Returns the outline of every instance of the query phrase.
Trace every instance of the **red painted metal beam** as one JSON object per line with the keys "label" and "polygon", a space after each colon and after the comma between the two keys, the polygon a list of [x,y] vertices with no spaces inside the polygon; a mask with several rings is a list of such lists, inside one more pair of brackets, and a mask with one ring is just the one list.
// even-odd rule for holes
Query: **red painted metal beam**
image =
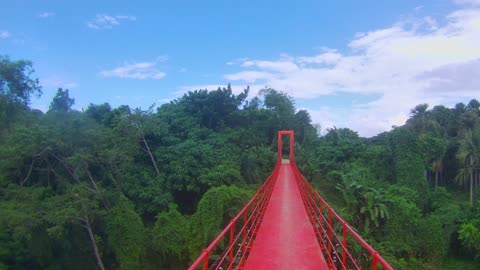
{"label": "red painted metal beam", "polygon": [[289,159],[291,163],[294,162],[294,131],[292,130],[282,130],[278,131],[277,139],[278,157],[278,163],[280,164],[282,160],[283,146],[283,135],[288,135],[289,137]]}

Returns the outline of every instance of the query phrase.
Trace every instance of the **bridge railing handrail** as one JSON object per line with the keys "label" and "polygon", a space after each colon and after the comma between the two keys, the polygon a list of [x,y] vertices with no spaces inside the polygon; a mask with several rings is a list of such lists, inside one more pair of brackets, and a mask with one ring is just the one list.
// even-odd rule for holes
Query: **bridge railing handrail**
{"label": "bridge railing handrail", "polygon": [[[393,270],[393,267],[391,266],[381,257],[379,252],[372,247],[351,227],[348,224],[320,195],[313,187],[305,178],[301,173],[295,163],[293,163],[292,166],[294,170],[294,173],[298,179],[302,181],[304,185],[306,185],[312,194],[320,201],[320,205],[324,205],[327,209],[328,213],[333,215],[346,231],[352,235],[357,242],[370,253],[372,260],[372,269],[375,270],[378,268],[378,262],[386,270]],[[344,249],[348,250],[346,246],[343,246],[342,241],[340,243]],[[332,224],[328,224],[328,226],[332,227]]]}
{"label": "bridge railing handrail", "polygon": [[[280,164],[277,164],[274,170],[265,181],[262,185],[256,192],[249,201],[240,211],[228,224],[216,238],[209,244],[207,248],[203,250],[199,257],[192,263],[188,270],[194,270],[203,264],[203,270],[208,270],[208,262],[211,252],[226,235],[230,231],[234,228],[237,222],[243,215],[244,219],[250,207],[258,197],[262,195],[263,193],[276,178],[278,174],[280,168]],[[241,231],[246,229],[247,224],[244,224]],[[254,209],[252,209],[251,215],[254,214]]]}

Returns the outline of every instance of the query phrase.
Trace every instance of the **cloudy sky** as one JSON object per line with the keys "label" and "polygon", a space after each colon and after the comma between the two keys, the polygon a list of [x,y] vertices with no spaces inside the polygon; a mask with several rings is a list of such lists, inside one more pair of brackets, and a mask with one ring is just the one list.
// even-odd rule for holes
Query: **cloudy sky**
{"label": "cloudy sky", "polygon": [[323,129],[334,126],[352,128],[364,136],[371,136],[390,129],[394,125],[402,125],[409,116],[409,110],[418,103],[441,104],[449,106],[475,98],[480,99],[480,0],[384,1],[260,1],[98,1],[63,1],[18,0],[3,2],[0,20],[0,54],[9,56],[13,59],[28,59],[33,61],[36,72],[44,88],[44,95],[32,101],[32,107],[46,110],[58,86],[68,88],[75,99],[77,109],[87,108],[88,104],[108,102],[113,106],[127,104],[134,107],[165,103],[182,95],[185,91],[201,88],[213,89],[231,83],[235,91],[242,91],[248,84],[251,88],[251,96],[265,86],[284,91],[295,98],[297,107],[309,110],[315,123],[321,124]]}

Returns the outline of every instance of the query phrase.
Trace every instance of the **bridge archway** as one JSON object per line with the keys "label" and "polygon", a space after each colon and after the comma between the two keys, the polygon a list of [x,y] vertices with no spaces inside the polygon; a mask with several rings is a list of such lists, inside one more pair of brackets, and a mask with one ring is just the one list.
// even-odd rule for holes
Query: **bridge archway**
{"label": "bridge archway", "polygon": [[282,160],[283,150],[283,135],[288,135],[289,137],[289,157],[290,163],[294,163],[294,130],[279,130],[278,133],[278,159],[279,164],[281,164]]}

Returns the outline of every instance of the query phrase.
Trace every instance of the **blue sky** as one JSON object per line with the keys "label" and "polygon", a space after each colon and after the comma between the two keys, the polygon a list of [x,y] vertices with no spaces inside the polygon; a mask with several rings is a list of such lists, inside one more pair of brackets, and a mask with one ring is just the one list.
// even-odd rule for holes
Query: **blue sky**
{"label": "blue sky", "polygon": [[480,0],[430,1],[194,1],[28,1],[17,0],[3,2],[0,19],[0,54],[7,54],[13,59],[28,59],[32,61],[43,86],[43,97],[32,101],[32,107],[46,110],[58,87],[68,88],[76,101],[75,109],[87,108],[88,104],[108,102],[113,106],[124,105],[147,107],[154,103],[158,105],[178,97],[186,91],[201,88],[215,89],[219,85],[231,83],[235,91],[240,91],[247,85],[251,85],[252,95],[266,85],[286,92],[295,98],[298,107],[310,110],[314,123],[319,123],[324,127],[350,127],[366,137],[404,123],[412,107],[420,103],[452,105],[457,102],[480,97]]}

